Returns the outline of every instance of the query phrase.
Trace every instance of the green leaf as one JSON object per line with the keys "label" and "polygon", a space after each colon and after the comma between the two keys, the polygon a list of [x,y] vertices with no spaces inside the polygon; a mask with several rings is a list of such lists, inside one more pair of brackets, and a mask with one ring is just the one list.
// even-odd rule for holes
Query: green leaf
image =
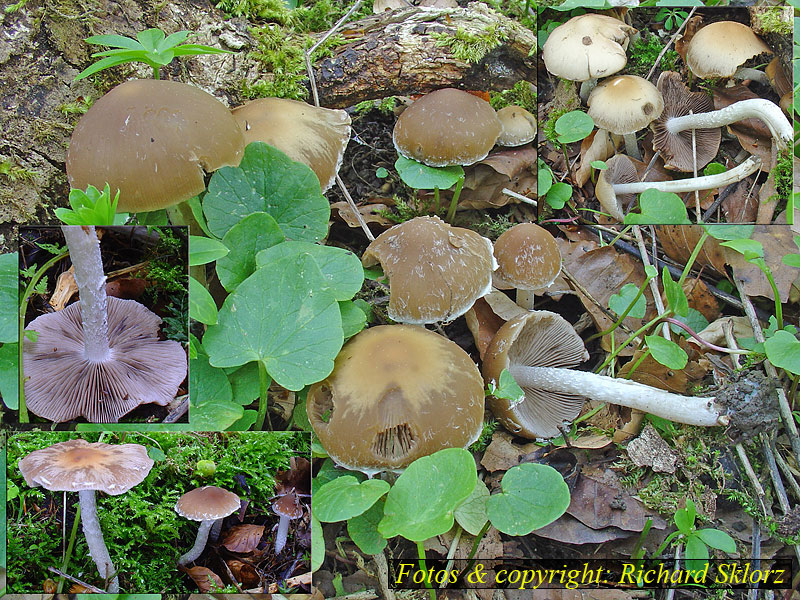
{"label": "green leaf", "polygon": [[686,570],[691,573],[702,571],[707,567],[709,556],[708,549],[705,543],[696,535],[691,535],[686,539],[685,554],[685,559]]}
{"label": "green leaf", "polygon": [[796,268],[800,268],[800,254],[787,254],[782,258],[782,262],[788,266]]}
{"label": "green leaf", "polygon": [[18,343],[5,343],[0,346],[0,396],[3,400],[3,404],[9,409],[14,410],[18,410],[19,382],[19,372],[18,357],[19,347]]}
{"label": "green leaf", "polygon": [[379,533],[377,528],[378,524],[383,517],[384,500],[381,499],[370,507],[367,511],[355,517],[348,520],[347,525],[348,534],[352,540],[364,554],[373,555],[378,554],[383,551],[387,544],[387,540]]}
{"label": "green leaf", "polygon": [[262,212],[256,212],[244,218],[229,229],[223,238],[222,243],[230,250],[230,254],[217,261],[216,269],[220,282],[228,292],[231,292],[257,269],[256,255],[261,251],[281,243],[285,239],[278,224],[270,214]]}
{"label": "green leaf", "polygon": [[377,169],[375,174],[377,178],[383,179],[387,177],[388,177],[389,173],[387,169],[383,167],[380,167]]}
{"label": "green leaf", "polygon": [[243,416],[243,410],[242,406],[232,401],[232,390],[226,374],[221,370],[210,365],[206,356],[200,354],[197,359],[190,361],[190,389],[191,389],[189,418],[191,426],[197,431],[220,431],[226,429]]}
{"label": "green leaf", "polygon": [[566,0],[563,4],[556,6],[551,6],[552,10],[563,11],[572,10],[578,8],[597,9],[602,10],[612,8],[612,5],[606,0]]}
{"label": "green leaf", "polygon": [[588,136],[594,128],[594,120],[585,112],[576,110],[566,113],[557,119],[555,125],[555,130],[558,135],[558,143],[566,144],[582,140]]}
{"label": "green leaf", "polygon": [[279,259],[259,269],[239,285],[233,293],[227,297],[219,313],[218,324],[209,327],[202,341],[213,365],[220,367],[238,366],[254,360],[262,360],[268,372],[279,385],[291,390],[300,390],[303,386],[322,380],[332,371],[334,359],[343,344],[341,317],[338,303],[330,293],[323,290],[326,283],[320,270],[310,255],[305,254]]}
{"label": "green leaf", "polygon": [[255,362],[249,362],[243,366],[230,372],[226,373],[232,388],[232,397],[233,401],[243,406],[246,406],[254,402],[260,395],[260,379],[258,369],[258,364]]}
{"label": "green leaf", "polygon": [[675,281],[672,278],[667,267],[665,265],[662,272],[662,281],[668,305],[676,314],[685,317],[688,315],[688,300],[685,293],[680,285]]}
{"label": "green leaf", "polygon": [[780,330],[765,341],[764,346],[765,352],[769,361],[776,367],[784,369],[796,375],[800,374],[800,343],[795,336],[785,330]]}
{"label": "green leaf", "polygon": [[389,483],[379,479],[371,479],[361,482],[354,477],[348,475],[334,479],[316,490],[313,497],[313,507],[314,515],[322,522],[332,522],[343,521],[362,514],[372,506],[375,502],[389,491],[390,487]]}
{"label": "green leaf", "polygon": [[304,164],[294,161],[277,149],[261,142],[253,142],[247,146],[243,159],[238,167],[223,167],[214,173],[203,201],[203,209],[210,229],[217,237],[223,237],[227,231],[243,218],[255,212],[266,212],[273,216],[288,239],[314,242],[326,237],[330,210],[329,202],[321,193],[318,178],[311,169]]}
{"label": "green leaf", "polygon": [[414,189],[432,189],[437,188],[441,190],[448,189],[464,177],[464,168],[458,165],[445,167],[432,167],[417,161],[400,156],[395,163],[395,167],[403,182]]}
{"label": "green leaf", "polygon": [[723,173],[727,170],[724,164],[713,162],[707,165],[703,170],[703,176],[709,176]]}
{"label": "green leaf", "polygon": [[559,472],[549,466],[535,463],[524,463],[508,469],[501,482],[502,492],[491,496],[487,501],[487,510],[490,521],[498,530],[509,535],[525,535],[554,521],[564,514],[570,502],[570,496],[568,486]]}
{"label": "green leaf", "polygon": [[686,365],[688,361],[688,355],[678,344],[657,335],[645,336],[645,341],[654,359],[661,364],[671,369],[683,369]]}
{"label": "green leaf", "polygon": [[555,209],[561,209],[571,197],[573,192],[572,186],[563,182],[555,182],[550,188],[546,195],[546,200],[549,206]]}
{"label": "green leaf", "polygon": [[0,343],[13,342],[18,342],[18,278],[19,263],[17,252],[0,254]]}
{"label": "green leaf", "polygon": [[328,482],[340,477],[349,476],[356,478],[360,482],[367,479],[363,473],[355,471],[351,471],[337,467],[331,459],[327,458],[323,462],[317,474],[312,480],[312,494],[316,494],[319,489]]}
{"label": "green leaf", "polygon": [[189,265],[193,266],[206,264],[215,261],[229,253],[229,249],[220,241],[206,237],[189,235]]}
{"label": "green leaf", "polygon": [[191,318],[208,325],[216,324],[218,319],[217,308],[213,298],[207,289],[198,281],[193,277],[189,277],[189,314]]}
{"label": "green leaf", "polygon": [[[609,308],[615,312],[618,316],[623,314],[627,308],[631,305],[638,294],[639,288],[632,283],[628,283],[621,288],[619,294],[612,295],[609,299]],[[646,298],[642,294],[636,301],[628,314],[629,317],[640,319],[645,317],[646,309]]]}
{"label": "green leaf", "polygon": [[545,196],[553,183],[553,178],[552,173],[547,165],[540,158],[538,161],[537,184],[537,188],[539,196]]}
{"label": "green leaf", "polygon": [[[709,324],[708,320],[700,312],[693,308],[688,308],[688,315],[685,317],[677,315],[673,318],[684,323],[694,331],[697,332],[701,331],[706,328]],[[690,337],[690,334],[685,330],[673,324],[670,324],[670,328],[674,333],[686,337]]]}
{"label": "green leaf", "polygon": [[352,301],[349,300],[345,301],[340,301],[339,304],[341,314],[343,334],[345,338],[349,338],[360,332],[366,326],[367,316],[359,306]]}
{"label": "green leaf", "polygon": [[594,160],[596,161],[591,161],[590,165],[595,169],[600,170],[606,170],[608,169],[608,165],[604,161],[600,160]]}
{"label": "green leaf", "polygon": [[479,479],[476,483],[475,487],[469,497],[456,508],[454,515],[457,522],[463,529],[472,535],[476,537],[488,520],[487,505],[487,501],[489,497],[489,491],[485,483]]}
{"label": "green leaf", "polygon": [[291,259],[295,260],[302,256],[310,256],[319,268],[324,278],[324,284],[313,289],[329,291],[336,299],[341,301],[350,299],[360,290],[364,279],[364,271],[360,260],[354,253],[341,248],[321,245],[306,242],[288,241],[260,252],[256,257],[256,264],[260,268],[280,260]]}
{"label": "green leaf", "polygon": [[692,533],[692,529],[694,525],[694,518],[690,516],[688,509],[678,509],[674,515],[674,522],[679,531],[685,535],[689,535]]}
{"label": "green leaf", "polygon": [[145,48],[136,40],[130,37],[112,34],[106,35],[95,35],[84,39],[87,44],[100,45],[122,48],[126,48],[132,50],[141,50]]}
{"label": "green leaf", "polygon": [[720,244],[721,246],[728,247],[740,253],[748,260],[764,257],[764,249],[762,244],[758,240],[744,239],[734,239]]}
{"label": "green leaf", "polygon": [[724,532],[716,529],[708,528],[704,529],[696,530],[696,535],[708,546],[721,550],[729,554],[735,553],[737,549],[735,541],[731,536]]}
{"label": "green leaf", "polygon": [[312,529],[311,566],[312,572],[318,570],[324,562],[325,556],[325,544],[323,534],[322,526],[318,519],[312,514]]}
{"label": "green leaf", "polygon": [[524,400],[525,396],[524,392],[507,369],[503,369],[500,374],[496,387],[490,387],[489,393],[494,397],[509,400],[514,404],[518,404]]}
{"label": "green leaf", "polygon": [[684,225],[691,224],[684,203],[678,195],[670,192],[663,192],[651,188],[642,193],[639,198],[639,206],[642,214],[631,213],[625,214],[624,224],[673,224]]}
{"label": "green leaf", "polygon": [[137,39],[144,49],[150,52],[155,51],[159,42],[165,39],[165,32],[156,28],[151,28],[146,30],[142,31],[137,34]]}
{"label": "green leaf", "polygon": [[383,517],[378,526],[378,530],[386,539],[401,535],[411,541],[422,541],[448,531],[454,524],[454,509],[471,494],[477,480],[475,463],[471,453],[461,448],[449,448],[416,460],[401,474],[387,496]]}

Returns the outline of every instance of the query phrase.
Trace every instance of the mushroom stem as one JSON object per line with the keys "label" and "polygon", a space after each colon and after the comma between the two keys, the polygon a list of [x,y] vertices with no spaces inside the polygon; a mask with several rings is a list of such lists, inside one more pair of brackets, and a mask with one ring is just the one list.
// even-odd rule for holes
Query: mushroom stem
{"label": "mushroom stem", "polygon": [[732,78],[739,80],[748,80],[755,81],[767,87],[772,86],[766,73],[757,69],[745,67],[739,67],[734,74]]}
{"label": "mushroom stem", "polygon": [[75,279],[79,292],[83,330],[85,358],[90,361],[101,362],[107,360],[110,354],[108,328],[106,285],[99,245],[94,226],[61,226],[69,249],[70,258],[74,267]]}
{"label": "mushroom stem", "polygon": [[214,520],[214,521],[210,531],[210,538],[212,542],[216,542],[219,538],[221,531],[223,520],[222,518]]}
{"label": "mushroom stem", "polygon": [[627,155],[638,160],[642,159],[641,153],[640,153],[636,139],[636,133],[630,133],[628,134],[624,134],[623,138],[624,140],[626,152]]}
{"label": "mushroom stem", "polygon": [[511,365],[508,370],[519,386],[554,392],[558,392],[584,396],[596,401],[626,406],[680,423],[702,426],[726,425],[729,420],[713,397],[693,397],[678,395],[628,380],[613,378],[588,372],[569,369],[549,367],[532,367]]}
{"label": "mushroom stem", "polygon": [[586,103],[590,94],[594,89],[597,85],[598,79],[596,78],[592,78],[581,82],[580,86],[579,95],[581,99],[584,104]]}
{"label": "mushroom stem", "polygon": [[215,521],[220,521],[223,519],[211,519],[202,521],[199,527],[195,543],[191,550],[181,556],[178,560],[178,565],[182,566],[192,562],[199,558],[205,548],[212,525],[214,525]]}
{"label": "mushroom stem", "polygon": [[99,574],[108,584],[107,593],[119,593],[119,582],[115,569],[104,541],[99,521],[97,517],[96,498],[94,490],[82,490],[78,491],[81,511],[82,526],[87,542],[89,552],[98,569]]}
{"label": "mushroom stem", "polygon": [[793,137],[793,128],[779,106],[768,100],[759,98],[753,98],[736,102],[719,110],[708,112],[685,115],[668,119],[665,124],[667,131],[673,134],[689,129],[704,129],[725,126],[749,118],[758,118],[766,123],[772,135],[776,140],[780,149],[784,149],[792,143]]}
{"label": "mushroom stem", "polygon": [[290,518],[282,515],[280,518],[275,540],[275,553],[278,554],[284,549],[287,539]]}
{"label": "mushroom stem", "polygon": [[520,307],[529,311],[534,309],[535,303],[535,295],[533,291],[529,290],[517,289],[516,296],[516,304]]}

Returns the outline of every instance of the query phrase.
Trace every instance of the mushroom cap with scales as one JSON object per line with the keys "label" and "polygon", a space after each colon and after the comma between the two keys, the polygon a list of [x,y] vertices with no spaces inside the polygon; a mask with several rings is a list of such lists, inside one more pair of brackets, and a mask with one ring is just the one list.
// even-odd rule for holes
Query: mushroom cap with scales
{"label": "mushroom cap with scales", "polygon": [[204,174],[226,166],[238,166],[244,151],[244,137],[241,129],[225,105],[209,94],[193,86],[173,81],[141,79],[122,83],[96,101],[80,120],[74,129],[66,159],[66,169],[71,188],[85,189],[91,184],[101,190],[108,181],[112,194],[119,190],[118,212],[150,211],[168,207],[193,197],[205,189]]}
{"label": "mushroom cap with scales", "polygon": [[154,462],[147,454],[147,448],[138,444],[119,444],[115,445],[97,442],[92,443],[80,438],[58,443],[46,448],[34,451],[19,461],[19,468],[27,484],[33,487],[40,486],[52,491],[68,491],[97,490],[112,495],[120,495],[142,482],[150,471]]}
{"label": "mushroom cap with scales", "polygon": [[324,380],[311,386],[308,394],[307,411],[311,425],[327,453],[341,466],[371,474],[384,470],[402,469],[416,459],[445,448],[470,446],[482,432],[484,405],[483,382],[478,368],[466,352],[447,338],[420,327],[404,325],[374,326],[359,333],[346,343],[336,359],[333,372]]}
{"label": "mushroom cap with scales", "polygon": [[594,121],[597,127],[618,135],[631,134],[643,129],[663,112],[664,102],[659,91],[652,83],[641,77],[630,75],[624,75],[604,80],[592,91],[587,102],[589,108],[588,113]]}
{"label": "mushroom cap with scales", "polygon": [[203,521],[221,519],[239,510],[241,504],[239,496],[234,493],[216,486],[205,486],[188,491],[182,495],[176,503],[175,510],[182,517],[198,521]]}
{"label": "mushroom cap with scales", "polygon": [[772,53],[771,49],[746,25],[732,21],[719,21],[702,27],[692,38],[688,45],[686,53],[686,63],[693,73],[700,78],[723,77],[729,77],[733,76],[737,68],[750,59],[763,53]]}
{"label": "mushroom cap with scales", "polygon": [[498,269],[493,273],[494,286],[501,289],[512,288],[534,291],[547,287],[555,280],[561,269],[561,254],[553,236],[545,229],[533,223],[521,223],[512,227],[499,236],[494,245],[494,255],[498,263]]}

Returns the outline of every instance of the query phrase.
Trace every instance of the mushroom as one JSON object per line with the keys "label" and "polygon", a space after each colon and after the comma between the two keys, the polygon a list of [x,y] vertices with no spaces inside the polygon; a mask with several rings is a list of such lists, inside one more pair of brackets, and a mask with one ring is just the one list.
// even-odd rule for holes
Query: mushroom
{"label": "mushroom", "polygon": [[288,493],[281,496],[272,503],[272,509],[280,518],[275,540],[275,553],[278,554],[282,551],[286,544],[289,524],[289,520],[298,519],[303,515],[303,511],[296,493],[293,490]]}
{"label": "mushroom", "polygon": [[417,217],[393,227],[379,235],[367,248],[362,257],[365,268],[380,263],[389,280],[390,290],[388,314],[391,319],[402,323],[421,324],[450,321],[465,313],[477,299],[491,291],[492,272],[496,266],[492,252],[492,245],[489,240],[468,229],[449,226],[437,217]]}
{"label": "mushroom", "polygon": [[512,227],[499,236],[494,245],[494,255],[499,266],[493,275],[494,286],[500,289],[517,288],[517,304],[523,308],[531,310],[534,304],[534,291],[547,287],[555,280],[561,269],[561,254],[553,236],[545,229],[533,223],[521,223]]}
{"label": "mushroom", "polygon": [[93,226],[63,226],[81,300],[60,311],[38,316],[25,329],[37,332],[36,340],[24,338],[23,366],[25,375],[24,391],[28,409],[36,415],[57,422],[67,421],[82,416],[91,422],[111,424],[141,404],[154,403],[164,406],[172,400],[187,371],[186,353],[179,342],[158,340],[161,319],[136,301],[107,297],[99,245]]}
{"label": "mushroom", "polygon": [[465,166],[473,164],[485,158],[494,145],[502,130],[497,114],[488,102],[461,90],[445,88],[424,95],[405,109],[396,122],[393,132],[393,142],[398,153],[405,157],[435,167],[458,165]]}
{"label": "mushroom", "polygon": [[85,189],[91,184],[101,190],[108,181],[113,195],[119,189],[118,211],[123,212],[150,211],[169,207],[192,197],[205,190],[204,174],[226,166],[237,166],[243,157],[244,139],[241,129],[226,107],[212,96],[196,87],[173,81],[141,79],[128,81],[116,87],[95,102],[80,120],[74,129],[66,159],[66,170],[71,187]]}
{"label": "mushroom", "polygon": [[500,109],[497,114],[502,126],[502,131],[496,142],[498,145],[508,147],[516,147],[530,142],[534,140],[537,132],[537,125],[535,117],[529,112],[522,107],[510,105]]}
{"label": "mushroom", "polygon": [[543,47],[542,58],[549,73],[568,80],[584,82],[579,93],[584,101],[596,83],[598,78],[608,76],[621,70],[627,63],[626,51],[630,37],[638,31],[613,17],[595,14],[584,14],[572,18],[552,31]]}
{"label": "mushroom", "polygon": [[120,495],[142,482],[155,462],[148,456],[146,447],[136,444],[113,445],[102,443],[90,443],[82,439],[73,439],[32,452],[19,461],[19,468],[27,484],[33,487],[39,486],[52,491],[78,491],[82,525],[90,555],[97,566],[99,574],[107,583],[109,593],[119,593],[119,580],[103,538],[97,514],[95,491],[102,491],[110,495]]}
{"label": "mushroom", "polygon": [[484,406],[483,383],[477,366],[458,345],[444,337],[419,327],[403,325],[375,326],[359,333],[345,344],[335,361],[333,372],[324,380],[311,386],[307,399],[307,413],[314,431],[328,454],[342,467],[364,472],[371,476],[380,471],[402,469],[418,458],[448,447],[466,447],[475,442],[482,431]]}
{"label": "mushroom", "polygon": [[216,532],[211,535],[215,537],[219,534],[223,518],[240,509],[240,497],[234,493],[215,486],[206,486],[189,491],[182,495],[176,503],[175,510],[182,517],[201,522],[198,531],[195,543],[191,550],[181,556],[177,564],[182,566],[193,562],[202,554],[213,526]]}
{"label": "mushroom", "polygon": [[589,108],[588,113],[599,128],[624,137],[627,154],[641,160],[635,133],[644,128],[661,115],[664,107],[664,102],[658,89],[646,79],[632,75],[624,75],[602,81],[591,93],[587,102]]}
{"label": "mushroom", "polygon": [[518,404],[496,399],[490,402],[490,407],[499,419],[513,432],[530,438],[555,436],[561,433],[559,427],[575,418],[580,410],[583,396],[598,401],[626,406],[681,423],[703,426],[727,425],[730,419],[713,397],[691,397],[675,394],[628,380],[618,379],[563,367],[575,366],[588,358],[581,339],[568,322],[559,315],[546,311],[533,311],[509,321],[500,328],[491,342],[484,357],[484,375],[488,382],[497,382],[503,369],[507,369],[517,383],[525,392],[525,399]]}
{"label": "mushroom", "polygon": [[[686,51],[686,64],[696,76],[701,78],[722,77],[736,77],[738,67],[750,59],[764,53],[772,54],[772,50],[746,25],[732,21],[719,21],[705,26],[696,32],[688,44]],[[770,85],[764,72],[747,69],[738,71],[743,75],[739,78],[757,79],[763,84]]]}
{"label": "mushroom", "polygon": [[232,114],[244,132],[245,145],[258,141],[272,145],[286,154],[293,160],[304,163],[312,169],[318,177],[323,193],[332,186],[342,161],[351,133],[351,118],[345,111],[316,107],[303,102],[279,98],[261,98],[247,103],[232,110]]}
{"label": "mushroom", "polygon": [[613,186],[621,187],[620,184],[628,184],[639,183],[641,179],[640,173],[644,174],[647,182],[666,181],[672,180],[658,169],[647,169],[647,164],[633,159],[623,154],[617,154],[606,161],[607,169],[600,171],[595,188],[595,194],[603,209],[616,219],[622,222],[626,208],[635,200],[635,194],[631,193],[621,194],[617,196],[614,192]]}

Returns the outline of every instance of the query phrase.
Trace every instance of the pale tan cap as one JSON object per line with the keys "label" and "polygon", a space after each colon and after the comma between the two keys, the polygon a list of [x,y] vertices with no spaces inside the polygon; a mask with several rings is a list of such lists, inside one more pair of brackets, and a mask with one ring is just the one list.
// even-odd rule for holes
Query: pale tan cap
{"label": "pale tan cap", "polygon": [[495,287],[503,289],[512,288],[527,290],[537,290],[549,286],[557,277],[561,269],[561,254],[553,236],[545,229],[533,223],[521,223],[507,230],[499,236],[494,245],[494,255],[498,263],[498,268],[494,274]]}
{"label": "pale tan cap", "polygon": [[771,49],[746,25],[732,21],[719,21],[705,26],[694,35],[688,45],[686,56],[686,63],[695,75],[702,78],[721,77],[732,77],[736,69],[748,60],[763,53],[772,53]]}
{"label": "pale tan cap", "polygon": [[664,105],[660,92],[652,83],[641,77],[630,75],[624,75],[605,80],[595,87],[589,96],[587,103],[589,107],[588,113],[594,121],[597,127],[618,135],[631,134],[644,128],[662,113]]}
{"label": "pale tan cap", "polygon": [[234,493],[215,486],[206,486],[189,491],[182,495],[176,503],[175,510],[180,516],[197,521],[216,520],[227,516],[240,509],[240,497]]}
{"label": "pale tan cap", "polygon": [[537,125],[535,117],[528,111],[521,107],[517,106],[508,106],[498,110],[497,115],[501,122],[502,126],[502,131],[497,140],[497,144],[506,147],[516,147],[530,142],[534,140],[537,132]]}

